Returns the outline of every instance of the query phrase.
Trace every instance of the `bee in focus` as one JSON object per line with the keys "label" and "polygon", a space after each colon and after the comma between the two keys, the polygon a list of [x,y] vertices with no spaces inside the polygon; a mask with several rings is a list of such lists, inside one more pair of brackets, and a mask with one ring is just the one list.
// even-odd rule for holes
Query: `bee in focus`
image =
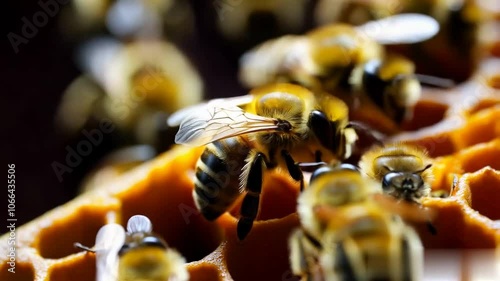
{"label": "bee in focus", "polygon": [[[432,165],[432,161],[427,155],[426,151],[418,147],[400,143],[402,144],[394,144],[373,148],[365,153],[361,158],[359,164],[361,171],[369,177],[375,180],[381,184],[384,193],[402,201],[421,205],[421,198],[431,196],[431,185],[433,180]],[[429,231],[435,234],[436,230],[432,224],[428,222]]]}
{"label": "bee in focus", "polygon": [[147,217],[140,215],[135,215],[128,220],[126,233],[121,225],[117,224],[108,224],[102,227],[97,233],[95,246],[91,249],[76,242],[75,246],[85,250],[96,253],[97,281],[113,281],[152,280],[186,281],[189,279],[189,275],[184,265],[186,260],[176,251],[168,247],[165,241],[160,237],[152,232],[152,225],[150,221]]}
{"label": "bee in focus", "polygon": [[106,39],[97,39],[90,42],[81,49],[80,56],[81,65],[86,74],[70,85],[63,96],[56,118],[57,125],[69,136],[81,134],[82,128],[97,127],[102,124],[94,124],[106,120],[111,121],[116,127],[117,140],[129,140],[133,143],[150,145],[161,151],[173,142],[174,132],[170,132],[165,124],[167,116],[180,108],[197,103],[202,99],[203,86],[201,79],[196,71],[184,54],[171,43],[160,41],[136,42],[124,45],[115,41]]}
{"label": "bee in focus", "polygon": [[413,107],[420,97],[421,87],[412,62],[402,57],[385,57],[382,44],[414,43],[428,39],[438,32],[439,26],[435,20],[427,16],[412,14],[403,14],[367,23],[360,26],[354,26],[346,24],[332,24],[315,29],[302,36],[290,35],[267,41],[244,54],[240,61],[240,80],[246,87],[254,87],[274,82],[291,82],[300,84],[318,92],[325,91],[332,94],[348,93],[346,101],[358,96],[367,97],[387,114],[393,120],[398,123],[411,116]]}
{"label": "bee in focus", "polygon": [[291,84],[273,84],[251,90],[250,95],[224,99],[219,99],[185,109],[171,116],[168,121],[170,126],[181,125],[175,139],[177,143],[189,145],[207,145],[196,165],[195,189],[193,193],[196,205],[206,219],[214,220],[228,210],[242,193],[245,193],[241,206],[237,229],[238,239],[243,240],[250,231],[258,213],[263,177],[265,172],[278,168],[288,172],[294,180],[299,181],[302,189],[303,185],[303,175],[298,163],[305,162],[342,160],[350,156],[357,134],[348,121],[348,108],[342,101],[330,95],[316,96],[306,88]]}
{"label": "bee in focus", "polygon": [[305,280],[421,280],[423,261],[423,249],[420,239],[414,230],[405,224],[397,214],[374,200],[373,196],[382,192],[379,185],[356,170],[341,168],[326,167],[319,169],[313,173],[309,187],[298,198],[298,211],[301,227],[293,232],[289,240],[291,272]]}
{"label": "bee in focus", "polygon": [[376,147],[366,152],[362,157],[359,163],[360,169],[368,176],[378,182],[382,183],[383,190],[387,194],[406,201],[420,204],[420,199],[430,195],[431,190],[430,186],[433,180],[433,176],[431,168],[432,164],[432,160],[427,155],[426,151],[418,147],[405,144],[393,144],[382,147]]}

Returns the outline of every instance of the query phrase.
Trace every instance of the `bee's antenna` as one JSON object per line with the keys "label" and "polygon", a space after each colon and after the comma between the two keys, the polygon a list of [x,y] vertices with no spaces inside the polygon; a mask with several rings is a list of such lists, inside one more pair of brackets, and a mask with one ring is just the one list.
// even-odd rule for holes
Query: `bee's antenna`
{"label": "bee's antenna", "polygon": [[432,166],[432,164],[428,164],[428,165],[423,168],[423,169],[416,171],[414,172],[417,173],[421,173],[428,169]]}
{"label": "bee's antenna", "polygon": [[421,84],[437,87],[442,88],[451,88],[455,86],[456,84],[453,80],[429,75],[419,74],[415,74],[415,76]]}
{"label": "bee's antenna", "polygon": [[81,244],[82,243],[76,242],[72,245],[74,245],[74,247],[79,248],[83,250],[88,252],[95,253],[95,250],[93,250],[90,248]]}

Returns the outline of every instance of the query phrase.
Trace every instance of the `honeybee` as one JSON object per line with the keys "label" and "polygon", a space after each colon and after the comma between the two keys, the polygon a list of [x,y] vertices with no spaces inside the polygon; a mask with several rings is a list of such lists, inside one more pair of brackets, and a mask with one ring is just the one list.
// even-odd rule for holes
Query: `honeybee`
{"label": "honeybee", "polygon": [[316,96],[310,91],[303,87],[291,84],[272,84],[252,90],[249,95],[225,99],[219,99],[183,110],[171,116],[168,121],[170,126],[181,124],[175,140],[179,144],[194,145],[207,145],[196,165],[195,187],[193,194],[196,205],[206,219],[214,220],[228,210],[242,193],[246,193],[242,202],[237,228],[238,239],[243,240],[250,231],[258,213],[264,172],[278,168],[288,171],[293,179],[300,182],[301,190],[303,186],[303,176],[299,162],[332,161],[349,157],[357,137],[355,129],[351,127],[348,121],[348,108],[342,101],[330,95]]}
{"label": "honeybee", "polygon": [[[421,198],[431,196],[431,185],[433,181],[432,164],[432,160],[428,156],[425,150],[418,147],[406,144],[398,143],[379,147],[375,147],[363,154],[358,165],[363,173],[381,184],[384,193],[403,201],[421,205]],[[431,224],[430,217],[427,223],[430,232],[435,234],[437,229]]]}
{"label": "honeybee", "polygon": [[186,260],[176,251],[168,247],[165,241],[159,236],[153,233],[151,221],[146,217],[142,215],[134,215],[127,222],[127,233],[120,224],[108,224],[102,227],[97,233],[95,246],[91,249],[78,243],[74,245],[77,247],[96,254],[96,264],[97,270],[96,281],[102,281],[160,280],[179,281],[188,281],[189,275],[184,265]]}
{"label": "honeybee", "polygon": [[[361,24],[370,20],[374,20],[400,13],[417,13],[429,15],[439,22],[440,32],[430,41],[421,46],[413,46],[409,48],[398,48],[398,52],[403,52],[414,58],[419,58],[415,61],[418,66],[419,71],[436,76],[450,78],[456,81],[463,81],[469,78],[477,66],[478,61],[479,30],[482,24],[490,20],[494,17],[492,12],[495,1],[483,0],[400,0],[389,1],[371,0],[367,1],[363,0],[322,0],[316,5],[315,19],[318,24],[326,24],[336,22],[342,22],[352,24]],[[431,47],[437,45],[447,50],[447,52],[441,52]]]}
{"label": "honeybee", "polygon": [[372,199],[373,196],[382,192],[380,186],[372,180],[364,176],[358,171],[352,169],[336,168],[328,167],[312,174],[310,186],[298,198],[298,213],[301,224],[301,228],[294,231],[289,239],[290,261],[292,272],[303,280],[421,280],[423,259],[423,249],[420,239],[414,230],[403,222],[399,216]]}
{"label": "honeybee", "polygon": [[298,83],[311,89],[316,92],[325,91],[336,95],[342,90],[349,93],[362,93],[387,112],[388,116],[399,123],[411,114],[413,108],[421,93],[421,87],[418,79],[414,72],[414,66],[412,62],[402,57],[392,58],[384,58],[384,51],[381,44],[412,43],[426,40],[438,32],[439,26],[435,20],[428,16],[413,14],[402,14],[375,21],[369,22],[357,27],[346,24],[332,24],[315,29],[302,36],[290,35],[267,41],[244,54],[240,61],[240,80],[246,87],[254,87],[278,81]]}
{"label": "honeybee", "polygon": [[81,67],[86,74],[70,85],[64,95],[58,110],[56,118],[57,125],[68,135],[80,134],[84,127],[96,127],[96,122],[110,122],[118,128],[115,132],[120,140],[125,139],[135,143],[152,145],[160,151],[164,150],[170,133],[173,142],[173,132],[169,132],[165,123],[167,116],[180,108],[200,102],[203,95],[203,85],[199,75],[184,54],[171,43],[160,41],[136,42],[128,44],[122,44],[111,39],[100,38],[91,41],[81,49],[80,55]]}
{"label": "honeybee", "polygon": [[425,150],[418,147],[406,144],[399,143],[373,148],[365,153],[360,160],[359,165],[361,171],[371,178],[381,183],[384,191],[387,194],[406,201],[420,204],[420,199],[430,195],[431,190],[430,186],[433,180],[432,168],[432,161],[428,156]]}

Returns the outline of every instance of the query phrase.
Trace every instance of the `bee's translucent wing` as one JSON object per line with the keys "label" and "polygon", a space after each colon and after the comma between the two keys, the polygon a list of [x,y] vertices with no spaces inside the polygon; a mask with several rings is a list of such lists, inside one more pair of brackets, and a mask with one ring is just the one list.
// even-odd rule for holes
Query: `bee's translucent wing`
{"label": "bee's translucent wing", "polygon": [[170,115],[167,121],[167,124],[172,127],[179,126],[183,120],[202,111],[204,111],[215,106],[221,106],[223,105],[228,107],[245,105],[251,102],[254,96],[250,95],[245,95],[243,96],[239,96],[228,98],[223,98],[213,99],[206,102],[186,107]]}
{"label": "bee's translucent wing", "polygon": [[213,107],[203,110],[184,119],[175,138],[176,143],[195,146],[199,146],[222,139],[252,132],[267,131],[272,131],[278,128],[274,119],[251,114],[236,106],[231,107]]}
{"label": "bee's translucent wing", "polygon": [[374,21],[369,22],[357,27],[357,30],[361,32],[364,35],[376,41],[381,44],[399,44],[404,43],[406,44],[420,42],[429,39],[439,32],[439,23],[431,17],[421,14],[409,14],[400,14]]}
{"label": "bee's translucent wing", "polygon": [[98,231],[96,238],[95,248],[96,256],[96,281],[112,281],[118,279],[118,253],[125,241],[125,231],[121,225],[117,224],[107,224]]}
{"label": "bee's translucent wing", "polygon": [[128,220],[127,227],[127,232],[130,233],[141,233],[139,232],[150,233],[152,230],[152,224],[148,217],[141,215],[134,215]]}

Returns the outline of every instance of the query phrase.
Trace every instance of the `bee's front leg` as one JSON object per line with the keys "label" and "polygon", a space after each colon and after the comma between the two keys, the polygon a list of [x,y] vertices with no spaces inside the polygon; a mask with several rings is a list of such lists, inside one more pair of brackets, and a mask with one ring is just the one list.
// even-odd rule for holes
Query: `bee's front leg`
{"label": "bee's front leg", "polygon": [[285,161],[289,173],[292,178],[297,181],[300,181],[300,191],[302,191],[304,187],[303,175],[299,163],[295,162],[291,155],[290,154],[287,150],[282,150],[281,153]]}
{"label": "bee's front leg", "polygon": [[263,167],[265,163],[265,158],[264,154],[259,152],[255,156],[252,161],[248,175],[246,186],[247,192],[244,198],[240,209],[240,213],[241,217],[238,221],[237,228],[237,233],[239,240],[243,240],[247,236],[251,229],[254,221],[257,215],[259,208],[261,189],[262,191],[263,171]]}

